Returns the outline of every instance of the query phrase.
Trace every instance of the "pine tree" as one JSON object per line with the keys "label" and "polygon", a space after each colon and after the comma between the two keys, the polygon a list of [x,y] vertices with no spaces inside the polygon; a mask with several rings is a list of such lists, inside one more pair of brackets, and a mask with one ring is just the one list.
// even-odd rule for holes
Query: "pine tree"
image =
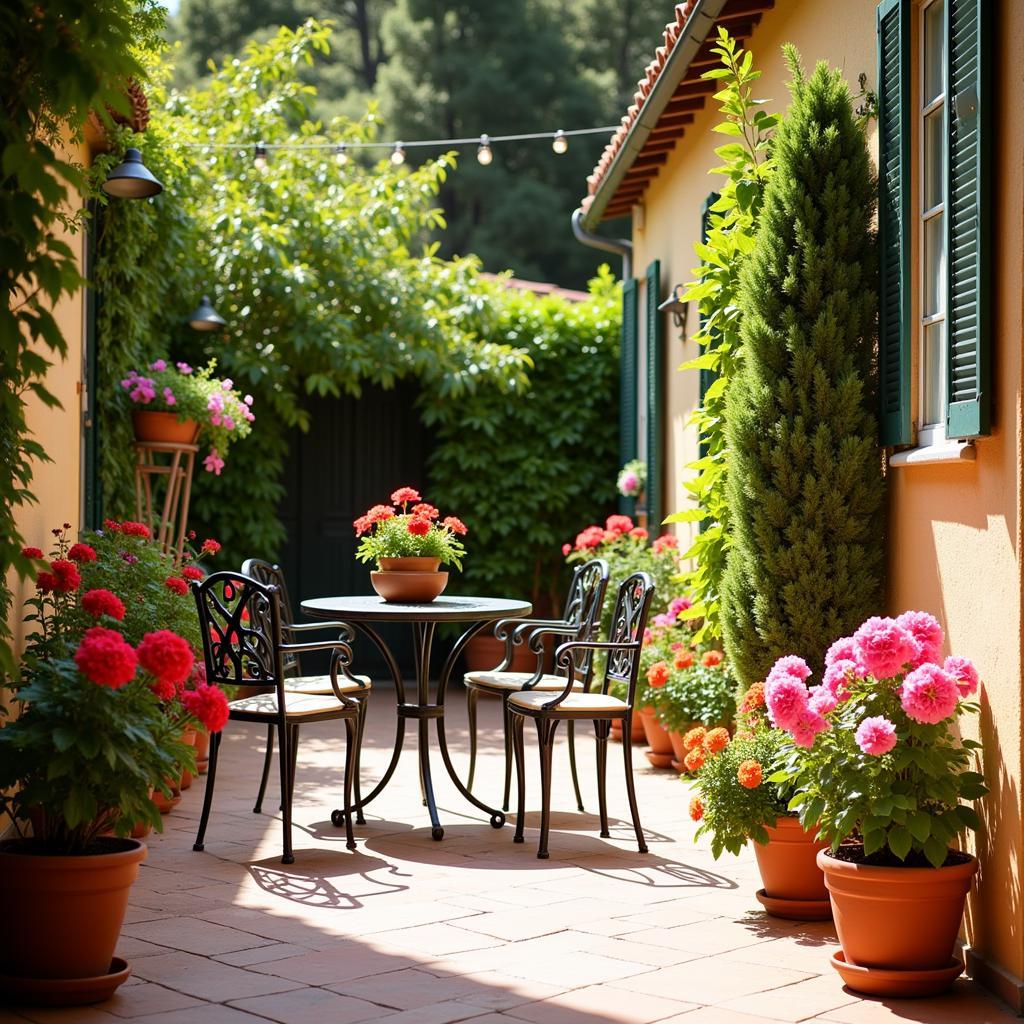
{"label": "pine tree", "polygon": [[733,535],[723,586],[723,630],[726,647],[744,687],[763,678],[778,656],[795,652],[819,670],[828,645],[882,607],[884,556],[884,486],[875,412],[874,349],[877,313],[876,244],[872,225],[876,188],[863,133],[854,120],[848,88],[840,73],[821,63],[807,80],[794,48],[786,48],[792,104],[774,139],[775,173],[767,187],[754,251],[744,267],[740,296],[744,361],[728,395],[729,497]]}

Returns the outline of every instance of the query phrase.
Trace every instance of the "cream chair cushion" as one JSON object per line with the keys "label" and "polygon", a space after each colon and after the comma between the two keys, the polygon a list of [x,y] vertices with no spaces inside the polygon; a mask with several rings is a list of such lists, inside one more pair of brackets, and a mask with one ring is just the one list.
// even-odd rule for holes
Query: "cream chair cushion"
{"label": "cream chair cushion", "polygon": [[[286,714],[292,716],[310,715],[338,709],[342,706],[334,695],[325,695],[285,692]],[[274,716],[278,713],[277,696],[275,692],[268,692],[229,702],[230,710],[252,714]]]}
{"label": "cream chair cushion", "polygon": [[[627,704],[616,697],[599,693],[571,693],[558,705],[558,709],[576,712],[593,712],[599,716],[626,712]],[[533,712],[552,700],[551,693],[538,693],[531,691],[514,693],[509,699],[509,706],[521,708]]]}
{"label": "cream chair cushion", "polygon": [[[472,672],[465,675],[464,681],[477,687],[497,691],[519,691],[533,676],[533,672],[489,671],[487,672]],[[552,691],[559,692],[565,688],[566,677],[554,674],[545,674],[533,688],[539,691]],[[573,689],[582,689],[581,682],[574,682]]]}
{"label": "cream chair cushion", "polygon": [[[327,675],[319,676],[301,676],[285,678],[284,685],[286,691],[290,692],[320,695],[333,695],[334,691],[331,685],[331,678]],[[371,681],[369,676],[354,676],[351,680],[340,676],[338,680],[339,688],[345,694],[357,693],[361,690],[367,690],[371,688]]]}

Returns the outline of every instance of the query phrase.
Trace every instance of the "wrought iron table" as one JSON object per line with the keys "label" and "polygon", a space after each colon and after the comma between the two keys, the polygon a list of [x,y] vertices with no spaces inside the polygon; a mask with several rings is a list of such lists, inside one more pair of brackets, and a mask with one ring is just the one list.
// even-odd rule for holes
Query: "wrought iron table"
{"label": "wrought iron table", "polygon": [[[446,771],[456,787],[466,800],[489,815],[492,828],[502,828],[506,815],[499,809],[489,807],[469,792],[456,773],[448,750],[444,726],[445,696],[450,675],[458,657],[470,639],[487,625],[503,618],[528,616],[533,608],[530,603],[516,600],[460,596],[442,596],[427,604],[387,603],[375,595],[310,599],[302,602],[302,611],[309,617],[349,623],[370,639],[382,655],[394,681],[397,705],[397,725],[394,749],[387,771],[371,792],[352,807],[360,824],[365,823],[361,812],[388,784],[397,766],[404,743],[406,720],[418,720],[418,748],[421,789],[431,819],[433,840],[443,839],[444,830],[439,821],[433,789],[429,756],[429,720],[436,719],[438,744]],[[407,702],[402,673],[393,654],[373,624],[382,622],[408,623],[412,627],[416,681],[416,702]],[[436,628],[439,623],[469,624],[445,658],[438,680],[435,702],[430,701],[430,656]],[[344,811],[334,810],[332,820],[336,827],[344,823]]]}

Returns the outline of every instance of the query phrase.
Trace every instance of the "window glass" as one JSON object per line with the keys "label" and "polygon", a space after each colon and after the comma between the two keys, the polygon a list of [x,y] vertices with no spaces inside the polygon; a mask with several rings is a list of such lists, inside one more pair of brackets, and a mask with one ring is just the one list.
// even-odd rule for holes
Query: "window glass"
{"label": "window glass", "polygon": [[924,140],[923,206],[924,212],[932,209],[943,202],[945,183],[944,154],[945,148],[943,107],[938,107],[924,118]]}
{"label": "window glass", "polygon": [[944,312],[944,304],[946,265],[944,217],[941,213],[930,218],[924,222],[924,238],[922,267],[923,281],[923,299],[922,316],[926,318]]}
{"label": "window glass", "polygon": [[924,91],[922,103],[926,106],[944,92],[945,41],[943,24],[944,0],[935,0],[926,8],[924,16]]}
{"label": "window glass", "polygon": [[944,419],[943,384],[943,347],[944,322],[940,321],[924,327],[922,341],[922,385],[921,426],[924,427],[941,423]]}

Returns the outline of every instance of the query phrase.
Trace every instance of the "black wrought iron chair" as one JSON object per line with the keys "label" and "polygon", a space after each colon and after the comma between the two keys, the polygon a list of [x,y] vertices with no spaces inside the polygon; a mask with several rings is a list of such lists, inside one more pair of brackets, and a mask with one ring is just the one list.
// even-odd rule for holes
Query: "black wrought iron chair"
{"label": "black wrought iron chair", "polygon": [[[467,691],[467,704],[470,744],[470,765],[467,788],[472,791],[477,755],[477,706],[481,694],[501,697],[502,703],[505,749],[505,774],[502,809],[509,810],[513,755],[508,702],[512,694],[523,691],[560,691],[566,682],[562,676],[543,672],[544,650],[542,644],[533,645],[533,637],[540,631],[563,640],[593,640],[598,632],[609,575],[609,566],[602,559],[592,559],[574,570],[561,619],[512,618],[499,621],[495,626],[495,636],[506,644],[503,662],[491,671],[466,673],[463,681]],[[593,669],[593,650],[581,649],[574,659],[573,675],[575,689],[584,690],[589,683]],[[536,656],[536,666],[533,672],[510,671],[516,645],[527,643]],[[571,721],[567,729],[571,771],[578,809],[583,812],[575,755],[574,725]]]}
{"label": "black wrought iron chair", "polygon": [[[524,842],[525,800],[524,725],[527,718],[535,720],[540,750],[542,801],[541,825],[538,858],[548,859],[552,750],[557,726],[563,721],[594,720],[597,750],[597,776],[601,837],[609,837],[606,791],[607,744],[612,720],[623,720],[623,747],[627,791],[633,824],[640,852],[648,852],[639,818],[632,771],[631,728],[642,641],[654,588],[653,580],[647,573],[636,573],[627,578],[619,588],[608,641],[601,642],[592,640],[565,642],[555,650],[555,663],[563,684],[560,693],[529,691],[512,693],[508,701],[516,765],[518,797],[515,843]],[[575,668],[579,653],[605,651],[607,655],[602,684],[599,690],[592,691],[588,682],[582,691],[575,688]],[[612,681],[626,685],[626,701],[612,695],[608,691]]]}
{"label": "black wrought iron chair", "polygon": [[[251,557],[243,562],[242,573],[266,585],[274,585],[278,590],[282,614],[282,632],[286,634],[303,634],[310,631],[328,629],[337,633],[340,640],[350,645],[354,639],[354,632],[351,626],[343,622],[296,623],[284,572],[278,564]],[[353,782],[356,807],[361,804],[359,760],[371,687],[370,677],[350,674],[343,665],[338,682],[343,692],[359,702],[357,757],[355,775]],[[334,691],[330,675],[303,675],[300,654],[291,654],[285,658],[285,689],[290,692],[318,695],[332,695]],[[268,726],[264,764],[257,799],[253,809],[254,813],[261,813],[273,755],[275,727],[271,722]],[[290,748],[293,764],[293,773],[299,745],[299,724],[292,726]],[[366,824],[362,810],[357,809],[357,824]]]}
{"label": "black wrought iron chair", "polygon": [[[207,681],[222,685],[257,687],[265,692],[229,702],[230,720],[270,724],[278,734],[282,799],[283,845],[282,863],[292,864],[291,815],[295,765],[290,755],[290,732],[298,724],[341,719],[346,726],[346,753],[343,784],[347,848],[355,849],[351,820],[352,782],[357,762],[359,703],[344,692],[338,673],[351,663],[351,648],[340,640],[284,643],[279,589],[235,572],[218,572],[192,584],[202,634]],[[318,650],[333,651],[330,677],[333,692],[328,695],[297,693],[285,689],[285,664],[289,657]],[[213,798],[222,733],[212,734],[203,808],[194,850],[202,852]]]}

